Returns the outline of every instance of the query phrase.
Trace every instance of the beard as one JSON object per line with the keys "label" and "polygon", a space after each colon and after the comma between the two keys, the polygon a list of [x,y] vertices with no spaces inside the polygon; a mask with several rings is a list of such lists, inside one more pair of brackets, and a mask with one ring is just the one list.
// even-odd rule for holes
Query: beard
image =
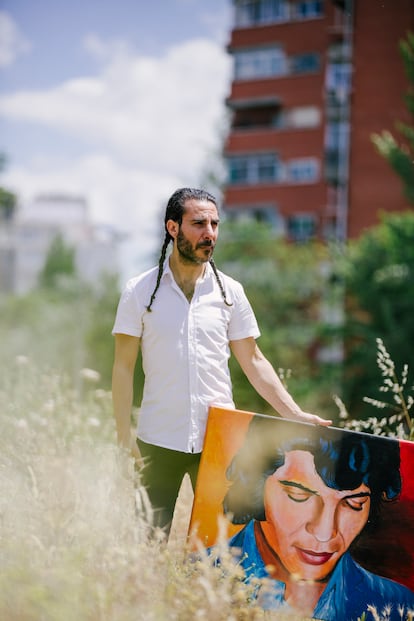
{"label": "beard", "polygon": [[[208,240],[199,243],[194,246],[191,243],[185,236],[180,229],[177,236],[177,249],[181,258],[184,262],[199,265],[208,262],[212,256],[214,248],[214,245],[212,241]],[[203,253],[197,254],[197,250],[201,249]]]}

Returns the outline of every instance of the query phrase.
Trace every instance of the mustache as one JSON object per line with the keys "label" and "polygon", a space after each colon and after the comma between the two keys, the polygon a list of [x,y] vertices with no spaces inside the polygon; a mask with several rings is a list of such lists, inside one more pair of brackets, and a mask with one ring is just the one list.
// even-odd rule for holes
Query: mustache
{"label": "mustache", "polygon": [[197,244],[196,248],[199,248],[210,247],[214,248],[214,245],[212,241],[211,240],[207,240],[203,242],[201,242],[198,244]]}

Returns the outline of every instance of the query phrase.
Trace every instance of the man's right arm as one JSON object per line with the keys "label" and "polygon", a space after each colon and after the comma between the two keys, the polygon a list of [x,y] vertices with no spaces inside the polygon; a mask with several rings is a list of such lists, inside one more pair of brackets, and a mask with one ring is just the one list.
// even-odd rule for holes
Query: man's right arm
{"label": "man's right arm", "polygon": [[124,334],[115,334],[115,349],[113,370],[112,377],[112,396],[118,443],[122,447],[128,449],[135,458],[140,459],[139,451],[131,429],[131,417],[133,401],[133,384],[135,367],[140,345],[140,338]]}

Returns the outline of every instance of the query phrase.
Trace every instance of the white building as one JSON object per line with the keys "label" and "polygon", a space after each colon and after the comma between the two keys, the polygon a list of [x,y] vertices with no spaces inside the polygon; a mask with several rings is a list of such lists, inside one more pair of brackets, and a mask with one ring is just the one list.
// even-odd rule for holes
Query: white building
{"label": "white building", "polygon": [[89,218],[86,200],[82,197],[51,194],[39,196],[32,200],[19,206],[12,223],[7,230],[8,241],[2,246],[8,248],[12,258],[7,269],[12,269],[12,277],[7,280],[12,283],[10,288],[14,293],[23,294],[36,287],[40,273],[44,267],[46,258],[51,245],[56,236],[61,235],[67,245],[74,249],[77,273],[86,281],[92,283],[103,273],[117,273],[119,270],[117,262],[117,249],[118,235],[111,228],[94,225]]}

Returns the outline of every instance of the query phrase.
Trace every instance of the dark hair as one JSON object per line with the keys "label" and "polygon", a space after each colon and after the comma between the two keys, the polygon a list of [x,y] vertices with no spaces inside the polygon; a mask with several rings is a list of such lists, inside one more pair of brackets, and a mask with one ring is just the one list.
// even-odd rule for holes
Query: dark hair
{"label": "dark hair", "polygon": [[399,445],[397,440],[320,426],[306,425],[306,431],[302,435],[300,425],[291,421],[283,421],[267,416],[255,415],[249,426],[244,444],[231,462],[225,475],[232,484],[224,499],[223,504],[225,513],[230,513],[233,524],[244,524],[252,519],[265,520],[264,497],[264,486],[267,478],[284,464],[286,452],[299,449],[313,453],[316,471],[328,487],[340,490],[352,490],[364,483],[371,491],[370,522],[378,517],[381,501],[395,499],[401,491],[400,462]]}
{"label": "dark hair", "polygon": [[[167,248],[172,238],[167,229],[166,225],[169,219],[181,225],[185,209],[185,202],[192,199],[211,202],[217,207],[217,202],[215,197],[205,190],[193,188],[182,188],[175,191],[170,198],[167,204],[164,220],[165,236],[158,264],[158,271],[156,284],[147,307],[147,311],[151,312],[151,308],[161,281]],[[226,294],[215,264],[212,258],[209,261],[212,268],[223,299],[226,305],[231,306],[231,303],[227,302]]]}

